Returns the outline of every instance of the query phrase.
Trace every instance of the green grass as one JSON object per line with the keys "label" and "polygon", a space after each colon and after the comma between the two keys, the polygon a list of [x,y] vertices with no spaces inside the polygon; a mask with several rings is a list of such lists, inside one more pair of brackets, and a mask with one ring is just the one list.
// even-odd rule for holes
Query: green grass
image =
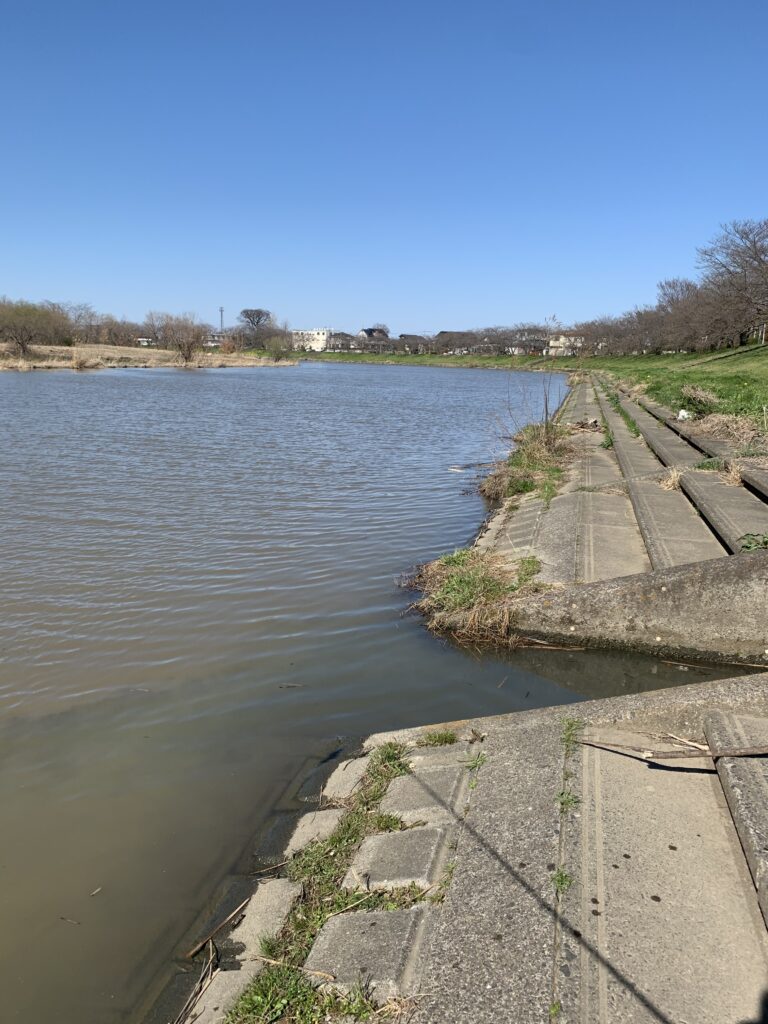
{"label": "green grass", "polygon": [[581,720],[570,717],[565,717],[562,722],[561,740],[564,750],[565,757],[568,758],[575,752],[577,742],[584,724]]}
{"label": "green grass", "polygon": [[471,548],[458,550],[441,558],[424,569],[415,584],[425,590],[431,611],[455,612],[498,601],[512,594],[531,581],[538,573],[541,567],[537,558],[529,557],[518,561],[515,575],[499,567],[497,560],[487,553]]}
{"label": "green grass", "polygon": [[[393,365],[451,367],[461,368],[524,369],[543,362],[540,356],[494,356],[470,355],[466,356],[387,354],[343,352],[341,353],[294,353],[301,360],[337,363],[357,363]],[[552,362],[546,365],[547,370],[561,369]]]}
{"label": "green grass", "polygon": [[565,814],[574,809],[580,802],[580,798],[569,789],[565,788],[556,795],[556,802],[560,809],[561,814]]}
{"label": "green grass", "polygon": [[262,955],[278,963],[267,965],[242,996],[227,1018],[228,1024],[271,1024],[284,1021],[299,1024],[320,1024],[346,1015],[358,1020],[369,1020],[375,1015],[376,1008],[368,993],[361,987],[346,995],[318,991],[302,969],[315,937],[327,919],[354,906],[358,910],[388,910],[408,907],[428,897],[415,885],[388,892],[371,892],[363,894],[341,890],[341,882],[362,839],[373,833],[400,829],[403,823],[396,816],[380,814],[378,806],[391,780],[409,772],[405,746],[389,742],[372,753],[368,769],[352,805],[328,839],[310,844],[288,865],[288,877],[302,884],[302,894],[279,935],[262,943]]}
{"label": "green grass", "polygon": [[417,746],[422,747],[435,747],[455,744],[457,741],[457,735],[455,731],[451,730],[436,730],[429,732],[425,732],[417,742]]}
{"label": "green grass", "polygon": [[757,534],[751,533],[743,536],[740,540],[740,546],[742,551],[751,551],[764,550],[768,549],[768,534]]}
{"label": "green grass", "polygon": [[768,346],[758,346],[751,350],[746,350],[737,358],[708,358],[706,354],[699,353],[680,355],[656,356],[598,357],[562,360],[563,367],[585,371],[606,371],[629,384],[645,384],[647,395],[674,411],[691,406],[681,391],[685,385],[695,385],[713,392],[719,399],[717,412],[747,416],[759,427],[765,429],[763,408],[768,404]]}
{"label": "green grass", "polygon": [[723,471],[727,469],[727,464],[724,459],[716,458],[703,458],[692,467],[697,470],[714,471]]}
{"label": "green grass", "polygon": [[561,865],[554,873],[551,878],[552,883],[556,893],[561,897],[566,894],[573,884],[574,879]]}

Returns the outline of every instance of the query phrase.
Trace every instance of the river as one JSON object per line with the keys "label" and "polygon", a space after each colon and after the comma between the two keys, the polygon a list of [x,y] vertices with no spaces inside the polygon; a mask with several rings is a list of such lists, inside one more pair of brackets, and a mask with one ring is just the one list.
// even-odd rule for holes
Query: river
{"label": "river", "polygon": [[486,512],[470,467],[502,452],[504,433],[540,416],[544,389],[557,401],[566,389],[564,376],[473,370],[303,363],[296,367],[196,371],[134,370],[0,374],[0,481],[4,511],[0,542],[0,812],[0,962],[3,1020],[37,1024],[123,1024],[140,1020],[231,882],[252,868],[255,836],[284,835],[288,812],[300,807],[293,783],[348,738],[382,729],[521,709],[696,680],[700,674],[618,655],[520,652],[510,657],[473,658],[431,637],[406,609],[411,596],[396,585],[401,571],[470,540]]}

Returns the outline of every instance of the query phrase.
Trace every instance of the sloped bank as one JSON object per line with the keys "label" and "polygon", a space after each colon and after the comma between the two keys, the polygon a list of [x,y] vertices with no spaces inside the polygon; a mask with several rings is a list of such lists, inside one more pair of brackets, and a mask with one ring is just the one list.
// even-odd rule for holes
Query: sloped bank
{"label": "sloped bank", "polygon": [[[424,614],[429,628],[462,644],[513,647],[525,644],[615,648],[662,656],[761,666],[768,663],[768,554],[764,524],[768,511],[765,494],[716,476],[698,452],[664,424],[641,417],[640,410],[581,378],[575,385],[554,425],[530,427],[518,439],[518,446],[490,478],[491,493],[503,503],[472,548],[446,556],[420,569],[411,583],[424,594],[415,607]],[[610,396],[624,415],[614,412]]]}

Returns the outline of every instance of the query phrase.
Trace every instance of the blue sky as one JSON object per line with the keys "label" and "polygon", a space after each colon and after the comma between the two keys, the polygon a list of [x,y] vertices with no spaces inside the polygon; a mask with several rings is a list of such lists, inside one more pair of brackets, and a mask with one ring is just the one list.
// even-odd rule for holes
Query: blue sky
{"label": "blue sky", "polygon": [[768,15],[765,2],[691,0],[533,3],[441,0],[242,2],[71,0],[65,3],[6,0],[2,26],[3,157],[0,161],[0,292],[17,298],[89,301],[100,310],[139,319],[150,309],[193,312],[214,322],[221,304],[230,323],[242,306],[266,306],[295,327],[331,326],[350,330],[381,320],[397,331],[459,328],[557,316],[565,322],[652,301],[659,278],[693,274],[696,249],[730,219],[768,216],[766,94],[761,67]]}

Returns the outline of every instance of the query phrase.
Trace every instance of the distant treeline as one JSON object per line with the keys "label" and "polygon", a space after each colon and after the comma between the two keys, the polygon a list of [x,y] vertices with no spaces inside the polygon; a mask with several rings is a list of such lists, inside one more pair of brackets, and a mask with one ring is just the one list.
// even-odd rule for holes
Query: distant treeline
{"label": "distant treeline", "polygon": [[[768,219],[735,221],[725,226],[710,244],[698,249],[698,279],[673,278],[660,281],[656,304],[637,307],[619,316],[602,316],[565,327],[554,318],[544,322],[424,334],[402,334],[393,339],[383,324],[356,334],[333,333],[327,348],[388,353],[568,354],[572,352],[614,354],[713,349],[736,346],[752,340],[765,342],[768,317]],[[215,345],[228,352],[259,348],[278,356],[292,347],[291,332],[266,308],[243,308],[236,326],[220,331],[188,314],[150,312],[142,323],[98,313],[90,305],[53,302],[32,302],[0,298],[0,338],[9,352],[24,358],[33,344],[67,345],[96,344],[123,346],[147,345],[177,351],[186,362],[202,347]]]}

